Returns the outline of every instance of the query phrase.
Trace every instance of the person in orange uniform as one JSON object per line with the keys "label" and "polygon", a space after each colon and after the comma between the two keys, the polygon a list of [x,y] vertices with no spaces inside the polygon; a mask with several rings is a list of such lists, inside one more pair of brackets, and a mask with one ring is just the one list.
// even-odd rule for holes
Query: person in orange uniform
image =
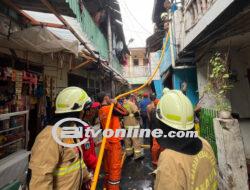
{"label": "person in orange uniform", "polygon": [[[154,118],[156,108],[159,101],[159,99],[157,99],[155,94],[153,92],[150,96],[151,103],[147,106],[147,112],[149,123],[150,129],[153,130],[155,125]],[[151,137],[151,150],[152,164],[156,166],[157,164],[160,153],[163,149],[160,146],[155,138]]]}
{"label": "person in orange uniform", "polygon": [[[104,185],[107,190],[119,190],[120,188],[121,170],[122,159],[122,155],[121,138],[117,137],[110,137],[112,138],[107,138],[104,155],[103,161],[105,174],[105,180]],[[116,100],[111,99],[108,95],[104,93],[100,93],[98,97],[98,99],[101,104],[101,108],[99,109],[99,113],[98,113],[102,128],[104,129],[106,125],[108,114],[111,106],[111,102],[115,104],[111,119],[110,125],[110,129],[114,130],[114,133],[116,130],[121,128],[120,121],[120,117],[126,116],[129,114],[125,108],[124,108],[119,104],[118,104]]]}

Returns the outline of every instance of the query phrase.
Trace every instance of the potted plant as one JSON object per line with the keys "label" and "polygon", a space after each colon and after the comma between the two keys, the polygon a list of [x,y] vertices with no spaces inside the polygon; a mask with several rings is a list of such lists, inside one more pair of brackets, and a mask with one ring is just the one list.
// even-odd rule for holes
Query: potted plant
{"label": "potted plant", "polygon": [[224,54],[217,52],[212,57],[209,62],[210,67],[211,66],[207,88],[208,91],[215,96],[216,105],[215,108],[219,113],[219,117],[223,119],[226,119],[231,118],[231,112],[232,110],[230,101],[228,100],[226,94],[227,96],[228,91],[232,89],[233,87],[229,80],[230,74],[228,62],[228,54]]}

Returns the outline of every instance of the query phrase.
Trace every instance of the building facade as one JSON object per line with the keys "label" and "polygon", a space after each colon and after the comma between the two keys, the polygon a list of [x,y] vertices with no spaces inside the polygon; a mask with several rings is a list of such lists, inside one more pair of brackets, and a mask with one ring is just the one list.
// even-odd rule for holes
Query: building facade
{"label": "building facade", "polygon": [[121,15],[116,13],[120,10],[118,1],[66,1],[62,0],[58,1],[26,1],[13,0],[0,2],[0,79],[0,177],[0,188],[10,189],[15,186],[25,188],[26,177],[28,164],[29,152],[37,135],[49,122],[54,113],[55,100],[58,93],[67,86],[78,86],[84,89],[91,98],[95,98],[100,91],[104,91],[114,96],[127,86],[127,80],[122,76],[125,59],[125,55],[128,54],[122,27],[116,20],[121,20]]}
{"label": "building facade", "polygon": [[[146,56],[146,48],[130,48],[130,54],[128,60],[129,60],[127,65],[125,66],[124,67],[124,76],[128,81],[133,89],[142,85],[145,83],[154,71],[156,67],[158,62],[159,56],[157,53],[153,54],[153,53],[148,56]],[[142,94],[144,93],[142,92],[146,92],[150,93],[152,92],[156,93],[157,97],[161,97],[162,89],[162,84],[161,84],[159,72],[158,71],[154,79],[151,84],[151,86],[149,86],[139,93]]]}
{"label": "building facade", "polygon": [[[173,76],[166,85],[172,84],[174,89],[178,89],[178,84],[175,85],[176,82],[188,79],[187,84],[189,89],[187,95],[191,99],[196,96],[196,101],[192,101],[194,104],[200,98],[203,110],[200,115],[201,123],[201,129],[205,130],[214,128],[213,123],[213,118],[218,116],[214,113],[218,111],[218,106],[215,100],[216,96],[210,96],[207,88],[211,75],[211,65],[210,60],[216,52],[226,55],[227,64],[229,69],[229,81],[233,87],[229,92],[224,101],[228,100],[232,108],[232,114],[235,119],[238,119],[241,133],[240,142],[243,138],[244,146],[244,151],[240,153],[243,165],[242,173],[237,176],[233,176],[237,185],[241,184],[244,190],[246,186],[245,163],[246,161],[249,169],[249,140],[250,128],[249,113],[250,93],[249,89],[250,85],[249,80],[249,56],[247,52],[249,51],[249,32],[250,6],[249,1],[239,0],[231,0],[227,1],[221,0],[186,0],[169,5],[169,10],[157,8],[154,10],[160,10],[160,13],[167,13],[169,19],[163,21],[167,26],[171,27],[173,35],[173,43],[169,42],[176,54],[170,58],[167,62],[172,68],[172,72],[167,72],[168,77],[171,73]],[[201,133],[210,143],[214,148],[215,153],[222,154],[221,150],[216,150],[216,141],[213,132],[208,135],[207,131]],[[160,7],[168,1],[157,1]],[[220,163],[228,160],[219,160]],[[228,149],[232,146],[229,144]],[[242,181],[238,180],[242,177]]]}

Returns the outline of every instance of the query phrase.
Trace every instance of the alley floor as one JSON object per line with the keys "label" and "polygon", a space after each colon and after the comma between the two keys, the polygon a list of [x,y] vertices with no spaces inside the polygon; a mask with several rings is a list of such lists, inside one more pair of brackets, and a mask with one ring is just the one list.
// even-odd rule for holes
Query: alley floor
{"label": "alley floor", "polygon": [[135,161],[131,158],[127,158],[124,164],[122,172],[122,177],[121,184],[122,190],[152,190],[153,188],[153,176],[149,175],[149,173],[153,172],[154,169],[151,163],[150,149],[145,149],[145,155],[144,159],[136,161]]}
{"label": "alley floor", "polygon": [[[152,175],[150,175],[154,170],[154,168],[152,164],[151,165],[151,160],[150,149],[144,149],[145,157],[142,159],[136,161],[134,160],[130,157],[125,160],[122,171],[121,190],[152,190],[153,188],[153,183],[154,179]],[[100,176],[99,181],[97,188],[99,190],[101,190],[103,181],[104,174],[103,172]]]}

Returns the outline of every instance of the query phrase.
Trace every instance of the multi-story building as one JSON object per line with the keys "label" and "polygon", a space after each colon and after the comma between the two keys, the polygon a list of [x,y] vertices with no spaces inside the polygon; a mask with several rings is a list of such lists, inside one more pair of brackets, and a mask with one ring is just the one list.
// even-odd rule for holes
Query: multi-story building
{"label": "multi-story building", "polygon": [[[100,90],[105,91],[110,91],[112,88],[112,95],[116,94],[119,86],[127,84],[126,80],[122,77],[123,69],[122,65],[124,61],[125,55],[128,51],[125,41],[123,30],[121,24],[121,18],[119,4],[116,0],[99,2],[100,1],[55,1],[51,2],[47,1],[28,2],[24,1],[15,0],[13,1],[3,1],[3,5],[9,7],[25,20],[26,27],[35,26],[39,25],[46,27],[51,31],[63,39],[73,41],[77,41],[79,44],[79,55],[83,60],[78,62],[85,63],[77,67],[80,71],[82,79],[88,86],[80,85],[83,87],[92,95],[96,95],[96,89],[92,84],[98,84]],[[99,67],[102,74],[100,75],[95,75]],[[94,58],[94,61],[90,58]],[[99,78],[95,76],[101,76]],[[107,81],[104,83],[101,81]],[[75,73],[70,73],[71,75]]]}
{"label": "multi-story building", "polygon": [[[178,60],[179,47],[178,43],[179,43],[182,26],[180,23],[182,19],[182,12],[179,6],[175,4],[171,5],[170,1],[166,0],[156,0],[153,11],[153,21],[155,24],[155,33],[147,39],[147,52],[149,56],[151,52],[158,54],[158,58],[163,52],[163,58],[159,73],[161,78],[162,84],[165,87],[172,89],[180,89],[187,84],[186,94],[190,99],[195,106],[198,101],[197,85],[196,70],[193,64],[189,65],[184,64],[184,67],[180,62],[192,62],[192,60]],[[165,52],[162,51],[163,44],[166,44]],[[171,26],[171,30],[167,37],[167,34]]]}
{"label": "multi-story building", "polygon": [[[157,55],[152,54],[150,57],[146,57],[146,48],[130,48],[130,54],[128,59],[128,63],[124,68],[124,77],[127,79],[133,89],[134,88],[141,86],[140,85],[144,84],[151,75],[155,68],[157,63],[158,59]],[[151,89],[152,90],[157,93],[157,94],[160,98],[161,92],[161,83],[158,81],[160,80],[159,73],[157,73],[157,74],[153,81],[152,82],[150,87],[143,89],[144,92],[151,92]]]}
{"label": "multi-story building", "polygon": [[132,85],[139,85],[144,83],[145,82],[146,82],[148,76],[150,76],[150,69],[148,60],[145,56],[145,48],[130,48],[130,56],[128,56],[128,63],[124,68],[124,77],[128,79],[128,82]]}
{"label": "multi-story building", "polygon": [[103,91],[110,93],[113,96],[118,93],[124,86],[127,86],[127,80],[122,76],[123,70],[122,64],[125,62],[125,55],[129,53],[126,45],[121,22],[121,18],[119,4],[116,0],[107,0],[103,1],[95,0],[88,1],[78,0],[57,0],[53,1],[43,0],[39,1],[19,0],[1,0],[0,5],[0,90],[0,177],[0,189],[7,185],[6,189],[22,185],[25,189],[26,175],[29,155],[29,151],[33,144],[36,136],[46,125],[54,112],[55,98],[59,91],[68,86],[79,86],[86,90],[89,96],[95,98],[98,92]]}
{"label": "multi-story building", "polygon": [[[201,128],[203,137],[207,138],[212,146],[217,147],[213,131],[207,136],[207,129],[213,129],[213,117],[216,115],[210,114],[217,111],[215,98],[207,95],[207,84],[209,81],[211,66],[209,62],[212,56],[217,52],[227,55],[227,61],[230,75],[229,80],[234,86],[229,92],[227,97],[232,107],[232,113],[239,121],[241,133],[244,143],[245,153],[240,151],[237,155],[241,155],[243,165],[242,173],[237,176],[230,176],[235,179],[235,184],[240,185],[246,189],[246,181],[247,176],[244,172],[246,169],[244,162],[245,156],[246,160],[250,160],[250,152],[249,147],[245,144],[249,144],[250,124],[249,115],[250,117],[250,93],[249,89],[250,85],[249,58],[249,39],[250,29],[249,25],[250,15],[250,2],[242,0],[192,0],[176,1],[172,4],[167,0],[156,0],[153,17],[157,28],[156,32],[160,33],[163,29],[167,30],[171,28],[170,36],[172,36],[172,41],[168,42],[169,47],[166,52],[167,60],[162,63],[161,75],[164,85],[175,89],[179,89],[181,85],[178,81],[183,81],[187,82],[187,96],[191,99],[193,103],[197,103],[198,97],[202,99],[203,109],[201,116]],[[159,35],[155,34],[148,39],[148,46],[149,50],[158,50],[162,45],[162,43],[155,44],[154,42],[158,41]],[[160,19],[162,13],[167,13],[167,19]],[[229,160],[219,160],[220,164]],[[225,188],[229,183],[225,179]],[[225,154],[218,150],[220,155]],[[226,172],[222,175],[231,175]],[[232,147],[229,144],[227,148]],[[241,138],[237,139],[241,142]],[[217,151],[215,147],[215,154]],[[209,118],[211,122],[208,122]]]}

